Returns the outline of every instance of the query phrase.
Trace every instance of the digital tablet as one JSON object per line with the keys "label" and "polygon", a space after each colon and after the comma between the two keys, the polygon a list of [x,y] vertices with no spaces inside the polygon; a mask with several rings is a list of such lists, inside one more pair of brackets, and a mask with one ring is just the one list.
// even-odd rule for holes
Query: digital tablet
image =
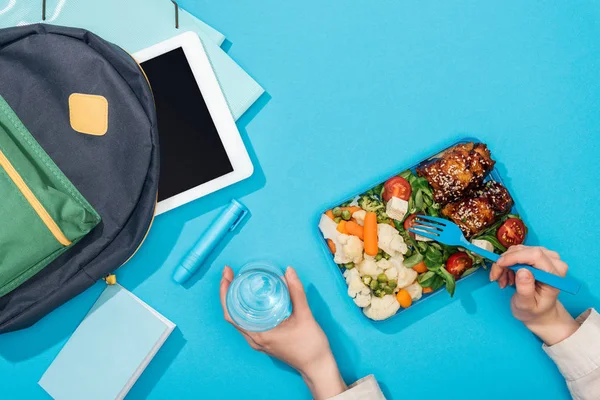
{"label": "digital tablet", "polygon": [[193,32],[187,32],[138,52],[133,55],[140,64],[148,79],[155,99],[158,123],[160,155],[160,176],[156,214],[162,213],[252,176],[253,166],[198,35]]}

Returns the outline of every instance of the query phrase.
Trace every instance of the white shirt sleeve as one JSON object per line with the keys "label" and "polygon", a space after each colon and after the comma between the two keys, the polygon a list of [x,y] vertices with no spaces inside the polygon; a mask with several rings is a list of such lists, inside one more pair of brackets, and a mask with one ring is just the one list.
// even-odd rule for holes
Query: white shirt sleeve
{"label": "white shirt sleeve", "polygon": [[566,380],[569,389],[574,399],[579,400],[600,400],[600,315],[594,309],[589,309],[577,318],[577,322],[581,324],[580,328],[568,338],[552,346],[543,345],[543,349],[553,360]]}
{"label": "white shirt sleeve", "polygon": [[348,390],[330,399],[331,400],[386,400],[376,380],[372,374],[366,377],[361,379],[349,386]]}

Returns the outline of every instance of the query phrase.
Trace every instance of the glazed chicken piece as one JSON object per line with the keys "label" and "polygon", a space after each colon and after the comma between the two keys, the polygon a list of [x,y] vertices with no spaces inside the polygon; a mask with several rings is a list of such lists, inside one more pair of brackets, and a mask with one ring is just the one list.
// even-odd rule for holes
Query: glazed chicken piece
{"label": "glazed chicken piece", "polygon": [[489,200],[492,207],[497,214],[503,215],[509,212],[514,204],[513,200],[508,191],[502,184],[494,181],[488,181],[483,188],[476,191],[471,197],[483,197]]}
{"label": "glazed chicken piece", "polygon": [[491,159],[491,155],[489,150],[485,144],[479,143],[475,144],[471,142],[457,145],[443,153],[440,158],[434,160],[421,167],[417,168],[418,175],[426,178],[434,190],[434,200],[440,204],[444,204],[458,200],[473,191],[481,187],[485,178],[493,168],[495,161]]}
{"label": "glazed chicken piece", "polygon": [[481,189],[473,193],[473,197],[465,198],[457,202],[447,204],[442,210],[442,214],[449,218],[459,226],[467,239],[479,233],[483,230],[497,221],[498,217],[509,212],[513,204],[512,198],[504,186],[494,181],[490,181]]}
{"label": "glazed chicken piece", "polygon": [[481,197],[475,198],[466,198],[455,203],[448,203],[442,210],[442,214],[449,218],[459,226],[467,239],[480,232],[488,226],[494,223],[496,219],[496,215],[492,206],[488,199]]}

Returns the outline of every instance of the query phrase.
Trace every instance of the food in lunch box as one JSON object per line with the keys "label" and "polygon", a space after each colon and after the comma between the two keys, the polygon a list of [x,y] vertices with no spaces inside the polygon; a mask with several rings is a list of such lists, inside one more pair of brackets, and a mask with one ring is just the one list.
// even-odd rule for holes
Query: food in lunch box
{"label": "food in lunch box", "polygon": [[475,191],[473,197],[466,197],[456,202],[447,204],[442,210],[442,215],[447,217],[457,224],[463,232],[467,239],[480,232],[497,221],[498,217],[508,212],[512,208],[513,202],[507,190],[499,183],[491,181],[482,189]]}
{"label": "food in lunch box", "polygon": [[481,187],[484,180],[493,168],[495,163],[492,159],[490,152],[486,145],[481,143],[476,144],[471,142],[457,145],[443,153],[441,157],[433,160],[418,168],[417,172],[419,176],[425,177],[434,190],[433,195],[434,200],[442,205],[460,199],[471,191]]}
{"label": "food in lunch box", "polygon": [[526,233],[526,229],[522,220],[518,218],[509,218],[502,224],[498,230],[497,234],[497,238],[504,247],[509,247],[513,245],[522,244],[524,241]]}
{"label": "food in lunch box", "polygon": [[464,143],[455,146],[444,152],[441,158],[428,162],[426,166],[418,169],[419,176],[409,169],[322,215],[319,227],[336,262],[342,271],[348,287],[347,293],[368,318],[375,320],[387,319],[401,309],[410,307],[421,298],[444,287],[453,296],[456,281],[485,266],[483,258],[461,248],[441,244],[407,231],[418,215],[442,216],[451,219],[459,225],[475,245],[490,251],[503,252],[509,245],[523,243],[527,229],[518,216],[509,214],[514,202],[505,187],[493,180],[483,183],[495,164],[485,144]]}

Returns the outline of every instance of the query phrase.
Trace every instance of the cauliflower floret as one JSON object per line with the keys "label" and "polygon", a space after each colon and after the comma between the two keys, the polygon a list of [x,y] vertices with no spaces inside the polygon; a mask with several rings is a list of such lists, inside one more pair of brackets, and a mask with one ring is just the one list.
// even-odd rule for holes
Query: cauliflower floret
{"label": "cauliflower floret", "polygon": [[380,248],[392,257],[395,257],[399,255],[404,254],[408,251],[407,247],[399,233],[396,229],[388,224],[378,224],[378,247]]}
{"label": "cauliflower floret", "polygon": [[397,276],[398,272],[394,264],[393,265],[390,261],[383,258],[377,262],[378,267],[384,272],[388,279],[389,280],[395,280]]}
{"label": "cauliflower floret", "polygon": [[352,216],[356,221],[359,225],[363,226],[364,224],[364,220],[366,215],[366,211],[364,210],[360,210],[353,213]]}
{"label": "cauliflower floret", "polygon": [[337,264],[344,264],[352,262],[355,263],[359,263],[363,260],[363,256],[364,244],[358,237],[340,234],[337,241],[336,246],[336,251],[335,255],[334,260]]}
{"label": "cauliflower floret", "polygon": [[418,273],[411,268],[407,268],[403,266],[397,267],[398,275],[397,279],[398,281],[397,288],[405,288],[410,285],[417,279]]}
{"label": "cauliflower floret", "polygon": [[472,244],[481,248],[488,251],[493,252],[494,250],[493,244],[486,240],[474,239],[473,241],[472,239]]}
{"label": "cauliflower floret", "polygon": [[400,307],[400,305],[396,299],[396,297],[392,295],[387,295],[382,298],[377,297],[373,297],[369,306],[363,309],[364,314],[369,318],[373,320],[384,320],[390,317],[396,313]]}
{"label": "cauliflower floret", "polygon": [[412,300],[415,301],[421,298],[422,296],[422,288],[419,283],[415,282],[403,289],[407,290],[410,295]]}
{"label": "cauliflower floret", "polygon": [[388,269],[387,268],[384,272],[389,281],[390,280],[397,280],[398,274],[398,269],[395,267],[393,266]]}
{"label": "cauliflower floret", "polygon": [[357,269],[353,268],[344,272],[344,276],[348,285],[348,294],[353,300],[357,306],[362,307],[366,307],[370,305],[372,296],[369,288],[363,282],[361,278]]}
{"label": "cauliflower floret", "polygon": [[398,268],[403,267],[404,269],[403,261],[404,263],[404,258],[402,255],[398,255],[394,257],[391,257],[389,260],[390,264],[398,269]]}
{"label": "cauliflower floret", "polygon": [[369,259],[365,258],[359,265],[358,263],[358,272],[359,270],[361,276],[367,275],[375,277],[384,271],[380,268],[373,258]]}
{"label": "cauliflower floret", "polygon": [[408,210],[408,202],[397,197],[392,197],[388,202],[386,208],[386,214],[391,218],[395,220],[402,221]]}
{"label": "cauliflower floret", "polygon": [[381,260],[377,261],[377,266],[383,270],[386,270],[392,267],[393,265],[387,259],[383,258]]}
{"label": "cauliflower floret", "polygon": [[350,204],[349,202],[349,206],[358,206],[358,201],[360,198],[360,196],[356,196],[351,202]]}
{"label": "cauliflower floret", "polygon": [[341,233],[337,229],[337,224],[330,218],[327,215],[323,214],[318,225],[325,239],[331,239],[336,243]]}

